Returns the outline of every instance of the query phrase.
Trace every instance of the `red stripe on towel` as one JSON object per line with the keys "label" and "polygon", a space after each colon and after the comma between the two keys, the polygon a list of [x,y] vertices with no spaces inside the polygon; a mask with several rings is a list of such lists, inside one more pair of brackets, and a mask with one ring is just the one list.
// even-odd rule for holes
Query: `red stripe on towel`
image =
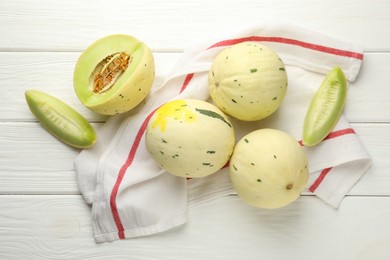
{"label": "red stripe on towel", "polygon": [[347,129],[343,129],[332,132],[327,136],[324,140],[330,139],[341,136],[349,134],[356,134],[355,130],[352,128],[345,128]]}
{"label": "red stripe on towel", "polygon": [[[314,44],[292,39],[279,37],[271,37],[251,36],[242,38],[221,41],[209,47],[208,49],[217,47],[233,45],[233,44],[245,41],[261,41],[276,42],[285,44],[294,45],[313,50],[336,55],[354,58],[362,60],[364,55],[361,53],[352,52]],[[136,137],[125,162],[120,169],[115,183],[112,190],[110,198],[110,204],[113,217],[118,230],[118,235],[120,239],[125,239],[124,228],[117,208],[116,199],[119,188],[128,168],[131,166],[143,135],[146,130],[147,125],[155,110],[153,110],[144,121],[137,133]],[[179,94],[185,90],[192,79],[193,79],[194,73],[188,73],[186,76],[180,89]],[[320,175],[312,186],[314,190],[316,189],[326,175],[330,171],[330,167],[327,172],[323,171]],[[351,133],[347,131],[347,133],[339,133],[327,137],[332,138]],[[318,186],[313,186],[316,182]]]}
{"label": "red stripe on towel", "polygon": [[[144,121],[138,131],[132,146],[130,150],[127,158],[125,162],[120,169],[115,183],[112,190],[110,198],[110,202],[111,210],[116,226],[117,226],[119,239],[125,239],[124,229],[118,210],[116,202],[116,199],[120,185],[125,175],[127,170],[131,165],[134,159],[140,143],[143,136],[146,130],[148,123],[153,115],[158,108],[150,113]],[[180,93],[185,90],[195,73],[190,73],[192,74],[187,74],[180,90]]]}
{"label": "red stripe on towel", "polygon": [[154,114],[155,110],[153,110],[144,121],[138,131],[133,144],[131,148],[127,158],[125,162],[120,169],[116,182],[111,193],[110,202],[111,209],[114,220],[118,230],[118,234],[120,239],[124,239],[125,237],[124,232],[124,228],[119,215],[116,202],[116,198],[118,193],[119,187],[128,168],[132,163],[135,157],[138,148],[144,133],[146,130],[149,121],[153,114]]}
{"label": "red stripe on towel", "polygon": [[313,50],[325,53],[333,54],[334,55],[348,57],[363,60],[363,54],[361,53],[353,52],[334,48],[315,44],[301,41],[293,39],[280,37],[256,36],[249,36],[247,37],[232,39],[221,41],[212,45],[208,49],[219,47],[224,47],[247,41],[266,42],[274,42],[286,44],[299,46],[304,48]]}
{"label": "red stripe on towel", "polygon": [[329,173],[332,168],[327,168],[323,170],[322,171],[319,176],[309,188],[309,190],[310,192],[314,192],[319,186],[322,182],[328,173]]}
{"label": "red stripe on towel", "polygon": [[[334,131],[327,135],[322,141],[332,139],[341,136],[351,134],[356,134],[355,130],[352,128],[344,128],[346,129],[342,129]],[[301,139],[297,142],[302,146],[304,146]]]}
{"label": "red stripe on towel", "polygon": [[[324,140],[326,140],[336,138],[344,135],[351,134],[356,134],[355,130],[351,128],[345,128],[347,129],[343,129],[331,132],[329,135],[324,138]],[[331,167],[323,170],[322,171],[319,176],[309,188],[309,191],[314,192],[320,185],[326,176],[332,168]],[[303,146],[302,141],[301,139],[300,141],[298,141],[301,146]]]}
{"label": "red stripe on towel", "polygon": [[191,74],[187,74],[185,78],[179,93],[181,93],[185,90],[189,83],[192,79],[194,75],[194,73],[189,73]]}

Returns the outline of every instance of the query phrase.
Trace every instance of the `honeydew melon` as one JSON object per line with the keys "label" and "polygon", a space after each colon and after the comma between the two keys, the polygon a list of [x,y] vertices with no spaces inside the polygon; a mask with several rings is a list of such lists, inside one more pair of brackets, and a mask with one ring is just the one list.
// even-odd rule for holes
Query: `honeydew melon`
{"label": "honeydew melon", "polygon": [[286,206],[296,200],[304,189],[307,183],[309,175],[308,166],[308,161],[303,149],[296,140],[286,133],[282,131],[274,129],[261,129],[252,132],[244,136],[237,144],[231,159],[229,171],[233,187],[241,199],[250,205],[261,208],[278,208]]}
{"label": "honeydew melon", "polygon": [[193,99],[182,99],[169,102],[157,109],[149,121],[147,126],[145,143],[148,150],[153,158],[163,169],[172,174],[181,177],[195,178],[208,176],[222,168],[228,161],[233,151],[235,140],[234,130],[232,125],[226,115],[215,106],[205,101]]}
{"label": "honeydew melon", "polygon": [[132,109],[140,103],[149,93],[154,81],[155,73],[154,57],[148,46],[131,35],[115,34],[100,38],[92,44],[82,53],[77,62],[74,71],[74,88],[77,95],[81,102],[88,108],[98,113],[106,115],[112,115],[124,113]]}
{"label": "honeydew melon", "polygon": [[36,90],[26,90],[25,95],[26,101],[32,113],[43,127],[50,133],[61,141],[73,147],[80,148],[88,148],[94,145],[96,141],[96,134],[94,129],[87,119],[74,109],[59,99],[46,93]]}
{"label": "honeydew melon", "polygon": [[284,63],[273,49],[264,45],[252,42],[243,42],[230,46],[217,55],[213,62],[208,74],[209,90],[210,95],[217,106],[224,112],[238,119],[246,121],[253,121],[262,119],[271,115],[278,109],[284,99],[287,89],[287,75]]}
{"label": "honeydew melon", "polygon": [[310,147],[319,144],[335,127],[342,113],[346,101],[348,86],[347,81],[341,67],[335,67],[325,77],[312,99],[306,114],[304,122],[302,143],[306,146]]}

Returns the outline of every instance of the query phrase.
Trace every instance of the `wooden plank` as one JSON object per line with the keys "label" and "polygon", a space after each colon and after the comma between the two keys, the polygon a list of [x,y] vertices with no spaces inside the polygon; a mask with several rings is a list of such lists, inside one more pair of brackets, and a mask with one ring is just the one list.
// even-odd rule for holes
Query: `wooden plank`
{"label": "wooden plank", "polygon": [[134,35],[147,43],[155,50],[181,50],[196,39],[208,38],[223,32],[229,32],[263,20],[274,20],[300,24],[319,31],[363,45],[367,50],[390,50],[390,36],[387,29],[390,25],[388,15],[390,8],[390,1],[374,0],[368,4],[363,0],[349,0],[345,1],[331,0],[320,2],[279,0],[271,1],[220,1],[196,0],[179,2],[174,0],[164,1],[163,5],[155,0],[148,0],[139,5],[133,1],[112,0],[108,1],[79,1],[75,0],[61,1],[51,1],[41,0],[32,2],[27,0],[0,1],[0,34],[3,38],[0,42],[0,50],[55,50],[83,50],[95,40],[103,36],[114,33],[126,33]]}
{"label": "wooden plank", "polygon": [[[103,116],[93,112],[83,106],[77,97],[73,87],[73,70],[78,58],[81,53],[77,52],[39,52],[35,53],[11,52],[0,53],[0,81],[3,85],[2,90],[2,101],[0,104],[0,121],[35,121],[35,119],[29,110],[25,100],[24,93],[26,89],[35,89],[43,91],[59,98],[74,108],[91,121],[105,121],[108,116]],[[157,75],[156,76],[156,82],[160,81],[164,74],[166,74],[172,65],[171,64],[178,58],[178,54],[172,53],[164,54],[154,53],[155,59]]]}
{"label": "wooden plank", "polygon": [[[390,90],[387,85],[390,80],[390,48],[389,19],[390,1],[384,0],[354,0],[317,2],[281,0],[267,1],[234,1],[210,0],[166,1],[148,0],[141,2],[117,0],[105,1],[14,0],[0,2],[0,78],[2,94],[0,104],[0,259],[247,259],[390,259],[390,227],[388,223],[390,215],[390,177],[387,173],[390,166],[388,156],[390,149],[390,105],[388,101]],[[157,80],[161,80],[185,48],[193,43],[261,21],[261,19],[272,19],[300,24],[315,30],[362,45],[366,51],[364,63],[358,79],[350,85],[345,114],[373,158],[373,165],[346,197],[338,209],[334,209],[308,193],[286,208],[275,210],[261,210],[247,206],[236,196],[223,197],[189,209],[189,222],[182,227],[154,236],[102,244],[96,244],[93,239],[90,208],[79,194],[72,162],[79,151],[63,144],[42,129],[28,110],[22,93],[28,88],[40,89],[59,97],[77,109],[98,127],[107,119],[88,110],[79,102],[73,90],[73,69],[78,56],[94,40],[111,33],[126,33],[134,35],[148,44],[156,54]]]}
{"label": "wooden plank", "polygon": [[362,143],[366,148],[372,159],[372,164],[366,173],[362,178],[352,189],[349,194],[352,195],[368,195],[366,196],[377,195],[389,195],[390,180],[388,172],[390,168],[390,162],[389,158],[390,150],[390,124],[353,124],[353,126],[359,136]]}
{"label": "wooden plank", "polygon": [[[55,139],[45,130],[38,124],[33,122],[27,123],[0,123],[0,180],[0,194],[79,194],[76,178],[73,166],[73,161],[80,150],[71,148]],[[388,160],[388,155],[390,151],[390,124],[369,124],[355,123],[353,126],[358,134],[363,144],[367,149],[373,159],[373,165],[351,191],[349,195],[390,195],[390,175],[386,173],[390,167],[390,160]]]}
{"label": "wooden plank", "polygon": [[225,259],[319,259],[386,259],[390,254],[389,241],[390,227],[387,222],[390,217],[390,197],[347,197],[337,211],[314,197],[302,197],[292,204],[282,209],[272,210],[257,209],[246,205],[236,196],[223,197],[189,209],[189,222],[177,229],[153,236],[117,241],[112,243],[96,244],[93,239],[90,217],[90,208],[85,204],[80,196],[4,196],[0,197],[0,259],[7,259],[129,259]]}
{"label": "wooden plank", "polygon": [[1,181],[0,188],[0,195],[24,194],[25,195],[49,195],[53,194],[70,195],[80,195],[75,170],[21,170],[17,171],[13,170],[0,170],[0,177]]}
{"label": "wooden plank", "polygon": [[[66,102],[92,121],[104,121],[107,117],[99,115],[85,108],[78,99],[73,89],[73,69],[80,52],[60,52],[58,53],[0,53],[0,81],[3,85],[2,90],[2,101],[0,105],[0,121],[35,121],[26,104],[23,92],[27,89],[38,89],[56,96]],[[345,110],[346,117],[353,122],[390,122],[390,104],[387,99],[390,95],[390,89],[387,84],[390,80],[390,74],[386,72],[390,65],[390,53],[367,53],[359,76],[356,81],[351,83]],[[154,53],[156,65],[156,85],[158,85],[180,57],[181,53]]]}
{"label": "wooden plank", "polygon": [[42,170],[47,171],[54,171],[58,170],[63,171],[68,171],[73,170],[73,165],[72,163],[79,150],[68,146],[60,142],[37,123],[1,123],[0,132],[1,139],[0,162],[0,172],[11,172],[14,168],[22,171],[38,171]]}
{"label": "wooden plank", "polygon": [[[352,122],[390,122],[390,112],[389,114],[390,106],[389,100],[390,94],[390,89],[388,86],[388,82],[390,82],[390,75],[387,70],[390,66],[389,61],[384,61],[389,57],[390,53],[368,53],[365,54],[361,69],[357,79],[350,84],[344,112],[347,119]],[[387,64],[383,68],[383,64]]]}

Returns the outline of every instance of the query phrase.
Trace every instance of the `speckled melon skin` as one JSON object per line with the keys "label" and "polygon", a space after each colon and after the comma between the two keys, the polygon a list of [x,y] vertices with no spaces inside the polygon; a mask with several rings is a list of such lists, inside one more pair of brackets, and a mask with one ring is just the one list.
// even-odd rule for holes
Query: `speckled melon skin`
{"label": "speckled melon skin", "polygon": [[243,121],[254,121],[262,119],[274,113],[280,106],[285,96],[287,89],[287,75],[284,64],[275,51],[264,45],[252,42],[245,42],[233,45],[223,50],[214,60],[208,74],[209,90],[210,95],[217,106],[224,112]]}
{"label": "speckled melon skin", "polygon": [[274,129],[261,129],[250,133],[245,136],[238,142],[236,146],[230,162],[229,172],[233,187],[241,199],[250,205],[261,208],[278,208],[286,206],[296,200],[304,189],[307,183],[309,175],[308,161],[303,149],[296,140],[284,132]]}
{"label": "speckled melon skin", "polygon": [[[124,113],[132,109],[145,99],[151,88],[155,78],[155,67],[153,54],[148,46],[133,36],[121,34],[114,34],[102,38],[96,41],[85,50],[79,58],[75,66],[73,79],[75,92],[82,103],[88,108],[95,112],[105,115],[112,115]],[[96,66],[107,56],[119,52],[124,52],[132,58],[128,67],[119,80],[117,80],[112,88],[103,93],[94,93],[92,88],[93,80],[91,76]]]}
{"label": "speckled melon skin", "polygon": [[193,99],[182,99],[169,102],[158,109],[151,118],[148,124],[146,132],[146,147],[155,161],[164,169],[174,175],[181,177],[197,178],[207,176],[221,169],[228,161],[233,151],[235,140],[234,130],[226,115],[215,106],[207,102]]}

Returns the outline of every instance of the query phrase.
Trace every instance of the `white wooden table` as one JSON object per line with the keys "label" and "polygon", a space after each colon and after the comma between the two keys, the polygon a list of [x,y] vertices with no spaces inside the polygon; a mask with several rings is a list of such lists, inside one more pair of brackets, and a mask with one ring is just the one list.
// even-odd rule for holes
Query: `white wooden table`
{"label": "white wooden table", "polygon": [[[113,0],[108,1],[0,0],[0,259],[390,259],[390,47],[390,0],[329,0],[325,1],[285,0],[232,1],[220,0],[161,1],[157,0],[137,1]],[[157,77],[163,77],[189,44],[219,33],[248,25],[263,17],[293,22],[364,46],[365,57],[360,75],[350,88],[345,113],[373,159],[373,165],[347,196],[338,209],[333,209],[317,198],[306,193],[290,207],[274,211],[260,210],[247,206],[235,196],[224,197],[189,209],[190,221],[183,227],[155,236],[98,244],[93,239],[90,217],[90,209],[81,196],[77,184],[73,161],[79,150],[70,148],[49,135],[36,121],[26,106],[24,95],[26,89],[38,89],[59,97],[82,113],[98,128],[107,118],[93,113],[81,105],[73,90],[73,69],[77,58],[88,45],[100,37],[114,33],[132,34],[147,43],[153,50],[156,62]]]}

